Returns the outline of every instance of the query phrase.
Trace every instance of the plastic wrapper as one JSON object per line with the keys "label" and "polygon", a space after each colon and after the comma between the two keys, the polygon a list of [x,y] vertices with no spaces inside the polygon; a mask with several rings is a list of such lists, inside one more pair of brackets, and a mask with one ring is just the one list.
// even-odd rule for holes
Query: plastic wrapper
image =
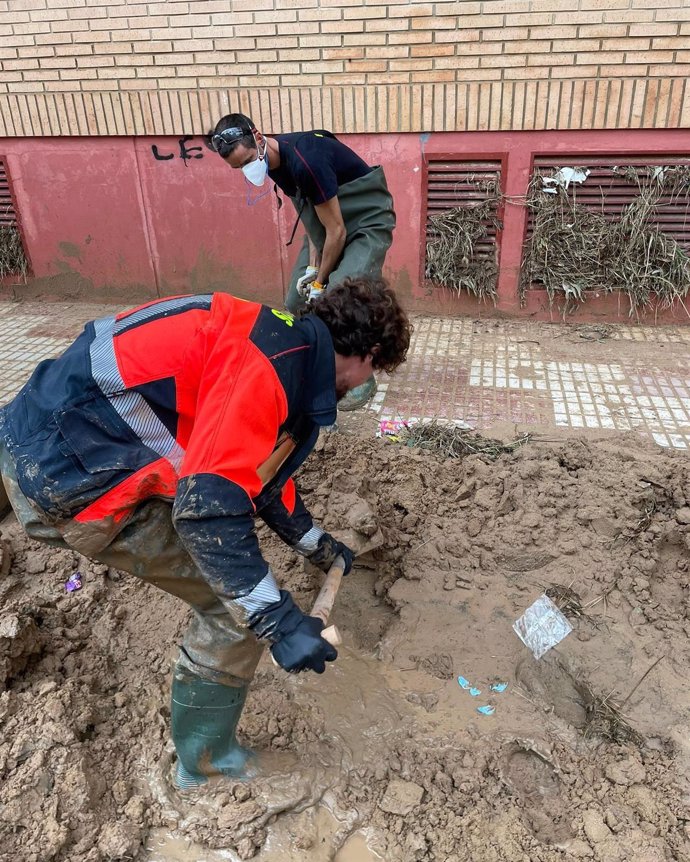
{"label": "plastic wrapper", "polygon": [[65,590],[68,592],[73,592],[82,589],[82,577],[80,572],[74,572],[68,579],[65,583]]}
{"label": "plastic wrapper", "polygon": [[558,644],[572,631],[572,627],[566,618],[548,596],[542,594],[513,625],[513,629],[521,640],[532,652],[536,659],[540,658],[549,650]]}
{"label": "plastic wrapper", "polygon": [[387,419],[379,421],[379,427],[376,436],[379,437],[387,438],[393,442],[398,442],[401,435],[410,427],[409,423],[403,420],[392,420]]}

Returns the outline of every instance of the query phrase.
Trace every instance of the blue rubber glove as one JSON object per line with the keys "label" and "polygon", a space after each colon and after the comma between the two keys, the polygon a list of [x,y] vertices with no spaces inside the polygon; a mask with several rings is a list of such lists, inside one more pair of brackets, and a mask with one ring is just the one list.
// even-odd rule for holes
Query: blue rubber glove
{"label": "blue rubber glove", "polygon": [[355,553],[346,545],[336,539],[330,533],[323,533],[319,538],[316,549],[310,553],[306,554],[306,558],[326,574],[338,555],[342,556],[345,563],[344,575],[347,575],[351,570],[355,557]]}
{"label": "blue rubber glove", "polygon": [[337,650],[320,636],[325,626],[321,620],[304,614],[294,602],[289,592],[280,590],[281,599],[258,612],[249,620],[248,625],[258,638],[262,638],[271,642],[271,652],[277,663],[286,671],[295,672],[310,670],[320,674],[324,672],[326,662],[334,661],[337,657]]}

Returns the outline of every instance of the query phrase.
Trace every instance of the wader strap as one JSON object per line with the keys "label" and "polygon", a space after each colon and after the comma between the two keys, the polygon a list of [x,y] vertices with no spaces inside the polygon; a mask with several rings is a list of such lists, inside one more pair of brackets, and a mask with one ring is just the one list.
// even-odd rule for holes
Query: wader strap
{"label": "wader strap", "polygon": [[283,203],[282,199],[278,193],[278,188],[276,183],[274,183],[273,188],[274,193],[277,199],[277,201],[278,211],[282,207]]}
{"label": "wader strap", "polygon": [[296,232],[297,228],[299,224],[302,213],[306,204],[306,199],[302,197],[302,201],[294,224],[289,241],[286,243],[286,247],[290,246],[293,242]]}

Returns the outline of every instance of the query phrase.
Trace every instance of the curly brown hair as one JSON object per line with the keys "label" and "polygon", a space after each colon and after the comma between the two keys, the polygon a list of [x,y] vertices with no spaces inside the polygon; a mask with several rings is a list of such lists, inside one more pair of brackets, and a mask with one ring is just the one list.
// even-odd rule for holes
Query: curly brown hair
{"label": "curly brown hair", "polygon": [[325,323],[331,334],[336,352],[344,356],[358,356],[364,359],[369,353],[373,355],[373,369],[391,372],[405,361],[413,329],[393,290],[384,279],[364,276],[350,277],[329,289],[325,294],[309,306],[308,313],[312,313]]}

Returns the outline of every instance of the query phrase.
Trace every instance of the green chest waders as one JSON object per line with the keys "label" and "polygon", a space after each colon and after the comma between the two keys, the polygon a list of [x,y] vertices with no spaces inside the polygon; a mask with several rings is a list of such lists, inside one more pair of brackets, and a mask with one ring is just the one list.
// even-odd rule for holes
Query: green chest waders
{"label": "green chest waders", "polygon": [[[388,190],[383,167],[377,166],[364,176],[340,186],[337,195],[346,229],[346,241],[342,254],[328,281],[329,286],[341,283],[345,277],[358,275],[380,276],[386,254],[392,242],[392,236],[396,221],[392,197]],[[292,201],[309,238],[317,249],[322,250],[325,239],[325,230],[318,217],[312,201],[293,196]],[[297,293],[296,282],[303,274],[309,262],[309,250],[306,236],[292,274],[285,305],[293,314],[304,305],[305,300]]]}

